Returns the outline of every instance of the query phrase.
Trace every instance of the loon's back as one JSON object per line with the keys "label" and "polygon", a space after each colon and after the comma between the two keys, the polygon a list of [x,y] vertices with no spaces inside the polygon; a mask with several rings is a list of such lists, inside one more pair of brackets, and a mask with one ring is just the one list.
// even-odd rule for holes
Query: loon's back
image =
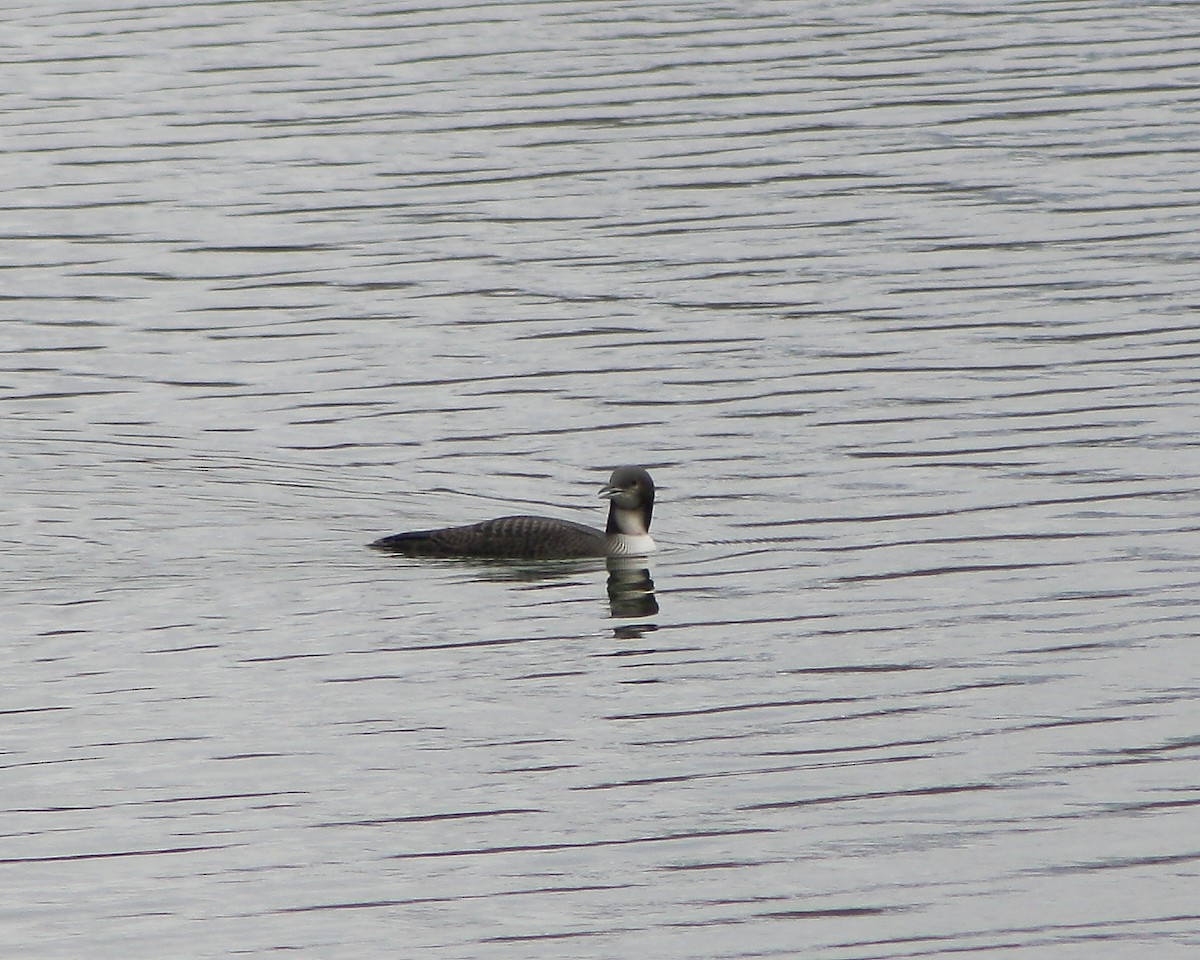
{"label": "loon's back", "polygon": [[472,525],[396,534],[379,539],[370,545],[376,549],[416,557],[464,557],[542,559],[563,559],[605,557],[607,550],[605,533],[585,525],[563,520],[530,516],[508,516],[481,522]]}

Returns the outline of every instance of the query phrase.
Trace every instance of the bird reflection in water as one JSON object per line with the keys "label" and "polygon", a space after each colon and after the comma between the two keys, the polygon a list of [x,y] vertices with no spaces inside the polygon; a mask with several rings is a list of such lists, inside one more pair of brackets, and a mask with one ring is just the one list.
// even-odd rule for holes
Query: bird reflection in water
{"label": "bird reflection in water", "polygon": [[611,615],[615,618],[632,618],[656,615],[659,611],[653,580],[643,558],[608,558],[606,565],[609,573],[607,587]]}
{"label": "bird reflection in water", "polygon": [[[609,558],[603,562],[608,571],[607,590],[611,616],[615,618],[633,618],[651,616],[659,612],[654,583],[646,560],[643,556],[622,558]],[[493,582],[544,583],[563,580],[598,570],[601,566],[599,560],[577,561],[548,561],[520,562],[493,560],[451,560],[446,562],[468,566],[475,571],[474,575]]]}

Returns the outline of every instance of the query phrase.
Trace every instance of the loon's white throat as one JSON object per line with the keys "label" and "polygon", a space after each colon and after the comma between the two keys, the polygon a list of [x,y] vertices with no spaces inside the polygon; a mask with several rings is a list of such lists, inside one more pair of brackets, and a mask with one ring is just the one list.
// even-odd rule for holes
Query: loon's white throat
{"label": "loon's white throat", "polygon": [[610,501],[607,526],[604,532],[577,523],[544,517],[510,516],[471,525],[397,534],[381,538],[370,545],[376,549],[417,557],[483,557],[503,559],[565,559],[591,557],[625,557],[646,555],[656,550],[649,531],[655,496],[654,482],[643,468],[630,466],[616,469],[598,495]]}
{"label": "loon's white throat", "polygon": [[607,555],[624,557],[650,554],[656,550],[656,545],[648,532],[650,508],[620,508],[614,499],[610,508],[610,518],[606,535]]}

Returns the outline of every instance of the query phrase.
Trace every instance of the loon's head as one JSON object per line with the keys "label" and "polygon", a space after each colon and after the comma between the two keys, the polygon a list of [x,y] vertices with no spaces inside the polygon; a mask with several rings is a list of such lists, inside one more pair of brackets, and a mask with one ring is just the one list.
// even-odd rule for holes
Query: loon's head
{"label": "loon's head", "polygon": [[611,500],[607,534],[617,533],[636,536],[648,534],[655,497],[654,483],[646,470],[640,467],[626,466],[615,469],[609,481],[599,492],[599,497]]}

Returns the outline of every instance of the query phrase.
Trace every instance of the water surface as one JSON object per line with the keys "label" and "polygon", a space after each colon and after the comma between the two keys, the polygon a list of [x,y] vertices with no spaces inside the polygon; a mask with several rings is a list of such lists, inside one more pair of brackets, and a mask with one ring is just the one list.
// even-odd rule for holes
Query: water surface
{"label": "water surface", "polygon": [[[22,958],[257,955],[482,957],[1185,958],[1197,951],[1197,481],[1197,31],[1191,4],[1008,4],[984,13],[923,5],[719,4],[148,5],[132,1],[100,10],[64,2],[12,8],[6,20],[0,352],[7,650],[2,692],[4,942]],[[614,606],[604,565],[506,566],[398,561],[363,547],[383,533],[522,511],[602,523],[595,492],[613,466],[637,461],[655,473],[657,558],[628,575],[654,606]]]}

